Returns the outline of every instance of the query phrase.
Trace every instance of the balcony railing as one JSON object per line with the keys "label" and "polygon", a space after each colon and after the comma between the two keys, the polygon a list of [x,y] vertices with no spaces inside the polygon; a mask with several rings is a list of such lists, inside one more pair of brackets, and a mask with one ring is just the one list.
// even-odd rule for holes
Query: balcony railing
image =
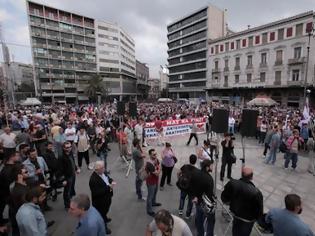
{"label": "balcony railing", "polygon": [[275,66],[278,66],[283,65],[283,61],[281,60],[277,60],[279,61],[275,61]]}
{"label": "balcony railing", "polygon": [[219,73],[220,71],[220,69],[218,68],[214,68],[213,70],[212,68],[212,73]]}
{"label": "balcony railing", "polygon": [[240,66],[235,66],[234,69],[234,71],[239,71],[240,70]]}
{"label": "balcony railing", "polygon": [[303,81],[287,81],[288,86],[302,86]]}
{"label": "balcony railing", "polygon": [[252,64],[248,64],[246,67],[247,70],[249,70],[253,69],[253,65]]}
{"label": "balcony railing", "polygon": [[225,87],[228,87],[228,83],[224,83],[223,86],[223,87],[227,88]]}
{"label": "balcony railing", "polygon": [[289,65],[302,64],[305,62],[305,57],[302,57],[298,58],[293,58],[288,60],[288,63]]}
{"label": "balcony railing", "polygon": [[229,71],[229,67],[224,67],[224,72],[228,72]]}
{"label": "balcony railing", "polygon": [[266,68],[267,67],[267,63],[260,63],[259,67],[262,68]]}
{"label": "balcony railing", "polygon": [[279,86],[281,85],[281,81],[274,81],[274,85]]}

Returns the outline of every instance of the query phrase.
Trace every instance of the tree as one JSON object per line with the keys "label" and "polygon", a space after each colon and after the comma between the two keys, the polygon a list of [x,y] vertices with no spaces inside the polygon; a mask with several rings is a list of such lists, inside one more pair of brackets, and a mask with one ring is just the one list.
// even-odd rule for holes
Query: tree
{"label": "tree", "polygon": [[109,86],[107,83],[105,87],[105,85],[101,76],[97,74],[90,79],[87,87],[85,91],[85,93],[89,98],[90,102],[96,103],[98,99],[98,96],[101,96],[101,98],[106,98],[110,90]]}

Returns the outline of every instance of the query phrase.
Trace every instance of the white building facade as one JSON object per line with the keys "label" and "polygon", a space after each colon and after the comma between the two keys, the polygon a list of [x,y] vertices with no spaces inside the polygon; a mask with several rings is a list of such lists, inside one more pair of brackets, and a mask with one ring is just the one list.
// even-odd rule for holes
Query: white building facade
{"label": "white building facade", "polygon": [[98,71],[101,75],[106,85],[110,87],[110,95],[119,97],[130,96],[136,96],[136,70],[135,47],[134,41],[119,25],[97,20],[96,23],[96,41],[97,61]]}
{"label": "white building facade", "polygon": [[[304,94],[304,85],[308,88],[312,88],[314,84],[315,48],[315,40],[311,36],[309,45],[309,33],[313,29],[314,17],[314,12],[311,11],[291,17],[247,30],[212,40],[209,40],[209,50],[207,82],[207,99],[214,101],[221,101],[225,103],[238,104],[244,103],[259,95],[269,96],[284,106],[299,106],[303,104]],[[307,47],[310,46],[309,61],[307,55]]]}

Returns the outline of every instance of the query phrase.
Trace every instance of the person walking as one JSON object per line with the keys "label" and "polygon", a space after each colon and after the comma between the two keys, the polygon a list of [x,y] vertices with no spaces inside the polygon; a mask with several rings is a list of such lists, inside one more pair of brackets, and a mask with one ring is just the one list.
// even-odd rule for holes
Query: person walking
{"label": "person walking", "polygon": [[269,164],[271,162],[272,165],[274,165],[276,161],[276,158],[277,152],[281,142],[281,138],[280,133],[278,127],[279,126],[274,126],[274,133],[271,138],[270,145],[269,155],[268,156],[265,162],[265,164]]}
{"label": "person walking", "polygon": [[298,154],[299,146],[303,146],[302,145],[304,141],[299,135],[299,131],[296,129],[293,130],[293,135],[289,137],[286,144],[287,144],[287,148],[288,150],[285,156],[285,160],[284,167],[285,169],[289,169],[288,168],[290,161],[292,162],[292,169],[295,170],[297,166],[298,158]]}
{"label": "person walking", "polygon": [[299,216],[302,212],[303,208],[302,207],[302,202],[300,197],[296,194],[289,194],[284,197],[285,205],[285,209],[276,208],[272,208],[267,214],[265,218],[266,223],[271,223],[273,228],[273,235],[276,236],[313,236],[315,235],[312,231],[309,226],[304,223]]}
{"label": "person walking", "polygon": [[166,178],[167,178],[167,185],[172,186],[171,179],[173,169],[175,165],[175,160],[177,161],[175,154],[170,143],[166,142],[165,144],[165,148],[163,150],[161,155],[162,159],[162,175],[160,183],[160,190],[163,190]]}
{"label": "person walking", "polygon": [[231,179],[224,187],[221,197],[222,202],[230,205],[230,209],[233,215],[232,236],[250,236],[253,226],[257,219],[263,216],[263,196],[259,189],[252,183],[253,175],[253,170],[248,167],[243,167],[242,172],[242,177],[238,180]]}
{"label": "person walking", "polygon": [[88,195],[84,194],[80,194],[71,199],[69,214],[79,219],[78,225],[75,230],[75,236],[106,236],[106,230],[104,222],[99,212],[92,206],[91,205]]}
{"label": "person walking", "polygon": [[231,138],[230,134],[226,133],[224,135],[224,139],[221,143],[222,149],[222,161],[220,175],[220,180],[224,182],[224,178],[226,166],[227,166],[227,175],[228,179],[231,179],[232,170],[232,166],[234,161],[234,159],[232,155],[235,155],[233,154],[234,146],[233,141]]}
{"label": "person walking", "polygon": [[192,138],[194,137],[196,142],[196,146],[198,146],[198,141],[197,132],[198,128],[195,122],[195,120],[192,120],[192,123],[190,135],[189,139],[186,145],[189,146],[190,143]]}

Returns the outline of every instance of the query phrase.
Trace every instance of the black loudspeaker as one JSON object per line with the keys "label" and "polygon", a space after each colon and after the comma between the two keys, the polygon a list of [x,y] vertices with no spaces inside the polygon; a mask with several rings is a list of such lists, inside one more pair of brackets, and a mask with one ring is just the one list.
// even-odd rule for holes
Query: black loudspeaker
{"label": "black loudspeaker", "polygon": [[135,102],[129,102],[129,115],[132,117],[136,117],[137,115],[137,103]]}
{"label": "black loudspeaker", "polygon": [[117,104],[117,111],[118,115],[124,115],[125,113],[125,103],[121,101],[118,101]]}
{"label": "black loudspeaker", "polygon": [[241,135],[244,137],[254,137],[256,136],[257,122],[258,114],[259,114],[257,110],[245,109],[243,109],[242,114],[241,131]]}
{"label": "black loudspeaker", "polygon": [[211,130],[216,133],[224,133],[228,132],[228,125],[229,111],[224,109],[213,109],[212,120]]}

